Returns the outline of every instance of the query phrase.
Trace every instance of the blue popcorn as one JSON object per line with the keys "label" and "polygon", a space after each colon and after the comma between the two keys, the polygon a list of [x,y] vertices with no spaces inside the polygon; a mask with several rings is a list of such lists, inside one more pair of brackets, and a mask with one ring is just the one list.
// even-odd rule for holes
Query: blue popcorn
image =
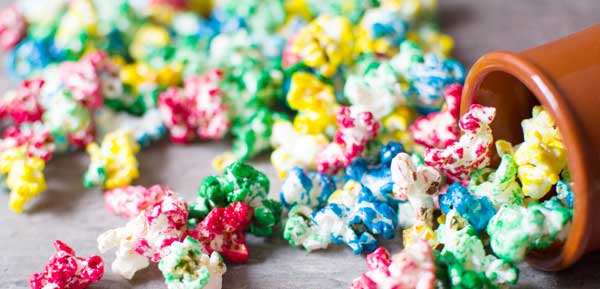
{"label": "blue popcorn", "polygon": [[7,56],[6,67],[10,75],[20,80],[28,78],[43,69],[50,63],[52,62],[52,57],[50,53],[50,48],[49,41],[45,40],[35,40],[30,38],[26,38],[19,43]]}
{"label": "blue popcorn", "polygon": [[359,182],[376,196],[379,201],[385,201],[392,204],[397,204],[398,201],[394,198],[392,193],[393,187],[393,182],[391,178],[390,164],[393,158],[399,153],[404,151],[403,145],[398,142],[389,142],[388,144],[381,148],[378,164],[371,164],[363,158],[355,159],[345,170],[344,179],[345,181],[352,180]]}
{"label": "blue popcorn", "polygon": [[374,235],[381,235],[386,239],[390,239],[394,238],[396,229],[398,222],[397,214],[391,206],[385,202],[379,201],[368,188],[363,187],[357,201],[349,220],[349,224],[356,227],[362,227],[356,225],[364,225],[364,226],[368,232]]}
{"label": "blue popcorn", "polygon": [[290,208],[297,204],[309,206],[314,209],[319,208],[324,205],[331,194],[335,191],[336,187],[332,178],[328,175],[316,172],[305,172],[301,167],[294,167],[288,171],[287,175],[282,184],[282,190],[280,193],[280,200],[284,207]]}
{"label": "blue popcorn", "polygon": [[453,183],[448,189],[446,193],[439,196],[439,206],[443,213],[447,213],[451,210],[454,209],[474,227],[476,231],[480,232],[485,229],[490,219],[494,216],[495,212],[494,208],[489,200],[485,197],[477,198],[470,194],[467,188],[457,183]]}
{"label": "blue popcorn", "polygon": [[557,182],[556,186],[557,198],[563,203],[572,208],[574,204],[574,195],[569,185],[566,181],[562,180],[561,180]]}
{"label": "blue popcorn", "polygon": [[465,77],[465,69],[459,62],[449,59],[444,59],[435,54],[426,54],[422,62],[415,62],[409,68],[407,77],[410,85],[407,92],[409,104],[413,105],[423,114],[439,110],[444,102],[444,89],[449,85],[455,83],[463,84]]}
{"label": "blue popcorn", "polygon": [[368,232],[361,232],[357,234],[347,221],[348,217],[351,213],[351,209],[341,204],[332,203],[326,206],[320,210],[312,214],[311,217],[313,236],[308,237],[308,241],[304,242],[305,249],[312,250],[320,248],[325,248],[329,242],[336,244],[345,244],[350,247],[354,254],[359,254],[363,252],[371,252],[377,248],[377,243],[374,237]]}

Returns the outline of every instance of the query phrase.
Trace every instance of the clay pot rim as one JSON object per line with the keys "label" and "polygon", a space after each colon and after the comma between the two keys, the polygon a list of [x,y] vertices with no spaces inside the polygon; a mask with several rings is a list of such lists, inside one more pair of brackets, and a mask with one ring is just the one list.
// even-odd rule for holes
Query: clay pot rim
{"label": "clay pot rim", "polygon": [[583,140],[580,130],[575,120],[571,117],[572,113],[567,112],[572,110],[563,100],[557,86],[541,70],[525,58],[515,53],[504,51],[494,51],[483,56],[472,66],[467,78],[460,109],[461,115],[467,112],[470,105],[475,102],[476,92],[489,74],[493,72],[504,72],[514,77],[527,87],[554,119],[559,129],[567,150],[568,165],[574,184],[574,214],[569,234],[564,244],[561,248],[551,252],[545,251],[538,251],[530,252],[526,261],[537,269],[552,271],[563,269],[575,263],[584,254],[591,229],[591,217],[588,175],[585,169],[585,145],[579,140]]}

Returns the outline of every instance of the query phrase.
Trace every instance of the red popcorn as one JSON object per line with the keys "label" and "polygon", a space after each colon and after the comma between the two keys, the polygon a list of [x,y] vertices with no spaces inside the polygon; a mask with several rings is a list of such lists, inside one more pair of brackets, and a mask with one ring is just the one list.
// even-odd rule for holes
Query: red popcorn
{"label": "red popcorn", "polygon": [[196,133],[200,139],[220,139],[224,137],[230,125],[228,116],[227,107],[224,102],[224,92],[219,88],[219,83],[223,76],[223,71],[216,69],[207,71],[203,76],[193,76],[186,79],[182,90],[173,87],[162,93],[159,98],[158,102],[158,106],[165,124],[170,131],[172,141],[178,143],[186,143],[193,140]]}
{"label": "red popcorn", "polygon": [[10,6],[0,11],[0,48],[4,50],[9,50],[16,46],[26,35],[27,25],[25,17],[21,13],[15,6]]}
{"label": "red popcorn", "polygon": [[76,257],[74,250],[60,240],[54,242],[55,253],[44,267],[43,273],[34,273],[29,280],[30,287],[33,289],[53,288],[68,289],[82,289],[87,287],[91,284],[101,279],[104,272],[104,265],[101,257],[94,255],[87,258]]}
{"label": "red popcorn", "polygon": [[156,185],[149,188],[146,188],[142,186],[130,186],[109,190],[104,193],[105,205],[108,210],[115,214],[131,219],[137,216],[149,207],[161,201],[162,198],[166,195],[168,190],[160,185]]}
{"label": "red popcorn", "polygon": [[427,148],[424,158],[425,163],[442,171],[451,181],[460,182],[467,182],[472,171],[487,166],[490,160],[490,148],[493,142],[493,138],[491,129],[489,125],[493,120],[495,116],[495,108],[474,104],[470,108],[468,112],[460,119],[459,126],[463,134],[457,141],[444,148]]}
{"label": "red popcorn", "polygon": [[415,143],[432,148],[443,148],[448,146],[457,141],[459,137],[459,133],[457,124],[459,116],[460,101],[462,92],[462,85],[458,84],[452,84],[444,90],[446,105],[444,109],[438,112],[432,113],[419,117],[410,127],[410,132],[412,133]]}
{"label": "red popcorn", "polygon": [[435,288],[436,275],[437,269],[432,249],[426,241],[418,240],[410,246],[401,252],[391,257],[388,251],[384,248],[380,247],[372,253],[367,256],[367,271],[353,281],[349,289],[431,289]]}
{"label": "red popcorn", "polygon": [[157,262],[167,253],[171,244],[176,241],[181,241],[185,235],[188,213],[187,203],[169,189],[165,189],[165,194],[160,201],[147,208],[136,217],[132,219],[124,226],[104,232],[98,238],[98,247],[101,252],[105,252],[112,248],[116,248],[116,257],[112,265],[112,271],[130,280],[137,271],[148,266],[150,261]]}
{"label": "red popcorn", "polygon": [[350,107],[340,107],[336,113],[336,120],[338,128],[333,141],[322,151],[318,154],[316,159],[318,171],[322,173],[334,174],[341,168],[350,164],[353,159],[361,154],[364,150],[366,143],[377,136],[378,131],[380,124],[374,118],[371,112],[365,111],[358,111]]}
{"label": "red popcorn", "polygon": [[87,107],[92,109],[101,107],[103,103],[103,99],[101,93],[101,87],[96,64],[99,62],[98,55],[91,55],[93,56],[83,58],[76,62],[63,62],[59,68],[59,76],[62,82],[71,93],[72,97]]}
{"label": "red popcorn", "polygon": [[251,222],[253,214],[252,209],[242,202],[235,202],[225,208],[215,207],[209,213],[196,227],[188,232],[188,235],[202,243],[208,255],[214,251],[218,252],[226,259],[232,262],[239,263],[243,263],[249,258],[249,254],[245,239],[244,232]]}
{"label": "red popcorn", "polygon": [[0,99],[0,115],[3,117],[9,116],[15,123],[19,124],[27,122],[33,122],[41,120],[44,111],[39,101],[41,91],[45,81],[41,79],[31,79],[22,81],[18,89],[9,91]]}
{"label": "red popcorn", "polygon": [[0,153],[11,148],[24,146],[28,157],[35,157],[40,158],[47,162],[51,159],[55,150],[54,142],[50,131],[45,128],[41,122],[36,122],[32,124],[18,126],[11,126],[4,131],[3,137],[0,141]]}

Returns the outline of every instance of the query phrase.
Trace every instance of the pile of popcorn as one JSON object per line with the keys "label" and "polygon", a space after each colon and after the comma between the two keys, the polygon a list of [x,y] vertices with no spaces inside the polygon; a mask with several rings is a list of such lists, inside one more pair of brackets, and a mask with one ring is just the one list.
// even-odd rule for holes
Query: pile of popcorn
{"label": "pile of popcorn", "polygon": [[[98,237],[99,252],[116,251],[111,270],[127,279],[156,262],[170,289],[220,288],[227,263],[243,263],[251,257],[245,238],[246,232],[261,237],[272,237],[279,223],[285,240],[310,252],[343,243],[355,253],[367,254],[368,270],[351,283],[351,288],[433,288],[442,284],[449,288],[497,288],[518,282],[517,264],[531,251],[549,249],[565,241],[572,221],[574,201],[565,148],[556,124],[542,107],[534,106],[531,118],[522,121],[523,141],[520,145],[493,139],[491,127],[496,109],[475,104],[461,117],[459,113],[465,69],[450,57],[454,40],[438,30],[436,0],[213,0],[46,0],[42,6],[35,0],[20,0],[0,11],[0,48],[5,51],[8,73],[19,84],[0,98],[3,137],[0,141],[0,180],[10,193],[9,206],[16,213],[27,209],[27,203],[47,189],[44,168],[54,155],[86,150],[91,162],[82,176],[84,186],[103,188],[107,211],[128,219],[124,226],[106,231]],[[195,199],[188,202],[167,186],[142,187],[134,184],[139,176],[137,152],[166,136],[176,144],[232,138],[232,149],[214,158],[213,166],[220,174],[202,179]],[[82,288],[101,279],[105,268],[99,255],[81,259],[63,242],[55,241],[56,252],[42,272],[31,276],[31,288]],[[271,195],[268,176],[245,163],[262,152],[270,152],[271,162],[282,182],[279,195]],[[405,250],[393,255],[377,243],[382,239],[392,239],[401,234]],[[500,163],[492,164],[496,153]]]}

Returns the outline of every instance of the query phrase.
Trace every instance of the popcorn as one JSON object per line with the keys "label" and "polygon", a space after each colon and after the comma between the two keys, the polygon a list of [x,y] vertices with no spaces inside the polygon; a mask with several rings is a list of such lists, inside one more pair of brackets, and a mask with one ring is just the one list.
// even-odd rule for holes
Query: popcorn
{"label": "popcorn", "polygon": [[319,172],[332,174],[336,172],[343,166],[347,166],[356,157],[361,154],[364,149],[367,142],[376,137],[380,124],[376,121],[371,113],[367,111],[359,111],[350,107],[340,107],[336,113],[336,117],[338,128],[333,142],[328,145],[322,152],[317,155],[317,166]]}
{"label": "popcorn", "polygon": [[422,62],[415,62],[409,66],[407,77],[410,85],[407,92],[409,103],[414,104],[419,111],[426,112],[430,112],[438,110],[442,105],[443,101],[444,89],[448,86],[455,83],[462,84],[466,75],[465,71],[461,64],[456,61],[443,58],[434,54],[425,54]]}
{"label": "popcorn", "polygon": [[119,130],[106,135],[100,147],[95,143],[89,144],[86,149],[91,158],[91,162],[83,178],[83,182],[86,187],[96,186],[100,185],[106,189],[111,189],[130,185],[132,181],[139,177],[138,164],[135,154],[139,151],[139,145],[133,140],[131,132],[126,130]]}
{"label": "popcorn", "polygon": [[433,195],[439,191],[439,187],[441,183],[441,177],[438,171],[433,168],[428,166],[415,164],[407,153],[398,153],[391,162],[391,177],[394,183],[393,189],[395,197],[401,200],[407,200],[411,205],[415,213],[415,218],[431,227],[433,222],[433,214],[434,204]]}
{"label": "popcorn", "polygon": [[558,206],[549,208],[545,207],[553,204],[550,200],[541,204],[536,202],[530,203],[526,208],[517,205],[509,204],[503,205],[491,219],[487,227],[487,232],[490,237],[490,245],[494,253],[499,257],[504,260],[512,262],[518,262],[524,260],[525,256],[530,250],[539,249],[547,249],[557,242],[561,242],[566,239],[570,226],[573,215],[572,209],[566,207]]}
{"label": "popcorn", "polygon": [[359,53],[372,53],[385,56],[391,56],[397,52],[397,48],[404,39],[409,25],[406,21],[398,17],[398,14],[385,8],[373,8],[366,11],[359,24],[356,39],[356,45]]}
{"label": "popcorn", "polygon": [[456,210],[458,214],[467,220],[474,228],[478,232],[483,231],[486,227],[491,218],[496,214],[495,210],[490,201],[485,196],[477,198],[470,194],[467,188],[455,182],[454,184],[450,185],[445,194],[441,194],[439,197],[439,205],[442,212],[447,214],[452,209]]}
{"label": "popcorn", "polygon": [[12,148],[21,147],[26,151],[27,157],[34,157],[39,158],[47,162],[51,159],[55,150],[54,141],[50,133],[41,122],[36,122],[32,123],[22,124],[19,126],[13,126],[9,127],[4,131],[2,139],[0,139],[0,154],[5,151]]}
{"label": "popcorn", "polygon": [[463,268],[462,270],[472,270],[480,274],[484,274],[487,279],[496,286],[500,287],[516,283],[518,279],[518,268],[507,262],[498,258],[491,254],[487,254],[482,241],[477,235],[473,227],[469,225],[453,209],[447,214],[445,223],[441,225],[436,231],[438,240],[443,246],[440,255],[450,254],[454,257],[452,262],[446,264],[447,266],[454,267],[459,266]]}
{"label": "popcorn", "polygon": [[316,157],[319,152],[325,148],[328,143],[327,138],[321,134],[303,134],[295,130],[290,122],[285,120],[277,120],[273,125],[270,140],[274,149],[271,155],[271,163],[281,178],[285,178],[288,171],[295,167],[311,170],[316,170]]}
{"label": "popcorn", "polygon": [[255,211],[243,202],[239,201],[230,204],[225,208],[214,207],[204,219],[193,228],[187,234],[200,242],[207,253],[219,252],[228,261],[238,263],[243,263],[247,261],[250,256],[245,240],[244,231],[250,224],[254,217],[254,213],[260,213]]}
{"label": "popcorn", "polygon": [[25,204],[42,192],[46,190],[46,183],[43,171],[45,167],[45,160],[35,157],[28,157],[25,147],[14,147],[3,151],[0,155],[0,173],[6,177],[6,185],[10,191],[9,200],[9,208],[13,211],[19,213],[23,211]]}
{"label": "popcorn", "polygon": [[44,85],[44,80],[40,79],[30,79],[22,82],[17,90],[8,91],[0,101],[0,115],[2,118],[9,117],[17,124],[40,121],[44,110],[39,101],[42,88]]}
{"label": "popcorn", "polygon": [[181,199],[172,191],[167,189],[161,201],[152,205],[128,222],[126,226],[106,231],[98,237],[98,249],[103,253],[116,247],[116,257],[112,265],[112,270],[126,279],[131,279],[137,271],[148,266],[150,261],[157,262],[163,257],[168,254],[170,245],[174,242],[182,240],[186,230],[186,223],[188,215],[187,203]]}
{"label": "popcorn", "polygon": [[497,211],[503,204],[513,204],[522,206],[524,196],[520,185],[516,179],[517,171],[517,166],[512,156],[508,154],[502,155],[500,164],[496,170],[489,168],[485,168],[474,171],[471,175],[471,179],[468,186],[470,192],[479,197],[486,197],[492,204]]}
{"label": "popcorn", "polygon": [[436,239],[436,234],[432,227],[422,221],[418,220],[413,224],[402,231],[402,243],[404,247],[409,247],[413,244],[420,241],[425,241],[433,246],[438,243]]}
{"label": "popcorn", "polygon": [[274,227],[279,221],[281,217],[281,204],[273,200],[268,197],[269,189],[269,181],[266,175],[249,165],[239,162],[235,162],[225,168],[223,176],[210,176],[203,179],[200,185],[195,201],[190,204],[190,224],[197,223],[204,218],[214,207],[225,207],[231,203],[240,201],[245,203],[255,211],[249,229],[251,233],[257,236],[270,236]]}
{"label": "popcorn", "polygon": [[354,180],[361,183],[365,187],[369,189],[380,201],[385,201],[389,203],[393,203],[392,188],[393,190],[393,182],[390,167],[393,159],[396,155],[404,150],[402,144],[394,142],[389,142],[388,144],[382,147],[379,153],[379,163],[373,164],[362,158],[355,159],[350,165],[345,168],[344,179],[346,180]]}
{"label": "popcorn", "polygon": [[5,51],[14,48],[25,36],[27,32],[27,23],[25,18],[16,6],[10,6],[5,8],[0,11],[0,48]]}
{"label": "popcorn", "polygon": [[229,119],[227,115],[227,107],[223,102],[223,92],[219,87],[219,82],[223,76],[223,72],[219,70],[210,70],[202,77],[193,76],[186,79],[183,91],[172,87],[160,95],[158,104],[163,120],[170,131],[172,142],[187,142],[193,140],[195,132],[200,139],[222,139],[229,128]]}
{"label": "popcorn", "polygon": [[216,251],[209,255],[205,253],[203,248],[199,242],[188,236],[181,242],[174,242],[170,247],[170,252],[159,261],[158,266],[164,277],[168,288],[171,289],[181,288],[192,289],[220,289],[222,286],[222,276],[226,270],[226,266],[220,256]]}
{"label": "popcorn", "polygon": [[382,63],[376,68],[372,68],[362,75],[350,75],[345,83],[344,90],[344,94],[352,105],[353,109],[368,111],[372,113],[375,119],[379,120],[392,113],[397,106],[405,103],[405,97],[396,73],[390,64],[386,63]]}
{"label": "popcorn", "polygon": [[335,123],[335,114],[334,110],[337,106],[335,99],[334,90],[332,86],[323,82],[313,75],[306,72],[298,72],[293,74],[290,83],[290,87],[286,99],[291,109],[298,110],[298,113],[294,119],[294,129],[298,132],[304,134],[322,134],[331,130]]}
{"label": "popcorn", "polygon": [[400,288],[431,289],[435,288],[436,277],[437,269],[432,248],[424,241],[419,241],[406,248],[401,252],[390,257],[389,253],[385,248],[380,247],[372,253],[367,256],[367,271],[353,281],[350,287],[352,289]]}
{"label": "popcorn", "polygon": [[59,65],[59,76],[62,82],[70,93],[73,98],[87,107],[92,109],[99,108],[103,103],[103,99],[101,93],[101,85],[93,57],[85,57],[76,62],[64,62]]}
{"label": "popcorn", "polygon": [[281,204],[288,209],[299,204],[300,205],[308,206],[315,209],[319,208],[326,203],[331,194],[335,191],[335,184],[332,178],[327,175],[316,172],[305,172],[301,167],[294,167],[289,170],[286,177],[282,183],[281,193],[279,195]]}
{"label": "popcorn", "polygon": [[449,85],[444,91],[445,101],[445,106],[440,112],[433,112],[423,116],[418,117],[416,121],[410,126],[410,131],[414,139],[415,143],[431,148],[443,148],[449,146],[454,143],[459,139],[459,134],[457,124],[459,116],[459,109],[462,90],[462,86],[458,84]]}
{"label": "popcorn", "polygon": [[331,77],[336,73],[341,65],[349,63],[352,60],[354,36],[352,30],[352,24],[345,18],[326,15],[322,15],[300,30],[296,35],[291,38],[290,48],[290,52],[307,66],[315,69],[325,77]]}
{"label": "popcorn", "polygon": [[109,211],[116,215],[120,215],[129,219],[133,219],[148,208],[159,202],[169,193],[169,189],[159,185],[155,185],[148,188],[141,186],[131,186],[121,187],[106,191],[104,194],[105,206]]}
{"label": "popcorn", "polygon": [[67,91],[61,90],[52,95],[49,105],[43,115],[43,123],[51,132],[55,140],[58,151],[67,151],[71,145],[76,148],[84,147],[93,141],[94,131],[91,114],[89,110],[84,106],[71,97]]}
{"label": "popcorn", "polygon": [[492,133],[489,125],[492,121],[495,115],[495,108],[475,104],[470,107],[469,112],[463,115],[459,123],[459,127],[463,131],[463,135],[455,142],[444,148],[428,148],[425,153],[425,161],[427,165],[440,169],[451,181],[455,181],[466,182],[471,172],[484,167],[489,163],[489,153],[492,142]]}
{"label": "popcorn", "polygon": [[55,253],[44,267],[44,271],[40,273],[34,273],[29,280],[30,288],[35,289],[62,288],[65,289],[81,289],[86,288],[91,284],[101,279],[104,273],[104,265],[101,257],[94,255],[87,258],[77,257],[74,250],[60,240],[54,242]]}
{"label": "popcorn", "polygon": [[518,175],[523,187],[523,194],[537,200],[542,198],[559,179],[559,173],[567,166],[566,150],[557,127],[548,112],[544,110],[541,106],[535,106],[532,112],[532,118],[523,120],[522,124],[524,136],[524,142],[515,150],[514,157],[518,167]]}

